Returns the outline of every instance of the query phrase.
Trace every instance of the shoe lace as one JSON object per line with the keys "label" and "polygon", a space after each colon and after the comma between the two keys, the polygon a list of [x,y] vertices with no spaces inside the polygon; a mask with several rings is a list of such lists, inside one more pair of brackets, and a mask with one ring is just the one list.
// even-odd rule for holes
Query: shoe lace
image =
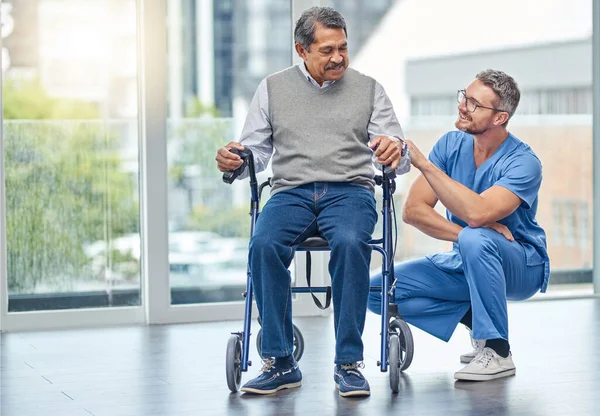
{"label": "shoe lace", "polygon": [[366,366],[365,365],[363,361],[355,363],[345,364],[340,365],[340,369],[343,370],[347,371],[348,373],[353,374],[360,377],[362,375],[358,369],[362,369]]}
{"label": "shoe lace", "polygon": [[474,349],[475,350],[479,352],[480,351],[485,347],[485,340],[475,340],[472,335],[472,330],[469,329],[470,340],[472,345]]}
{"label": "shoe lace", "polygon": [[487,367],[494,356],[494,354],[490,348],[485,348],[479,352],[477,356],[473,359],[473,362],[478,362],[482,363],[483,367]]}
{"label": "shoe lace", "polygon": [[267,359],[262,359],[262,365],[261,372],[266,373],[266,372],[270,372],[273,367],[275,363],[275,360],[271,358],[265,358]]}

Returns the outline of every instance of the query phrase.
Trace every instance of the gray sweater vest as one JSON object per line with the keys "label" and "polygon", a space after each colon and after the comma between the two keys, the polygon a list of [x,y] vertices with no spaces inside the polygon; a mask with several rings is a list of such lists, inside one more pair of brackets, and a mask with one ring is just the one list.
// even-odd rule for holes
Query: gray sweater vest
{"label": "gray sweater vest", "polygon": [[372,151],[368,147],[368,125],[373,109],[375,80],[349,68],[345,72],[344,76],[330,86],[320,89],[308,82],[298,67],[295,66],[267,77],[267,84],[270,122],[272,126],[274,152],[272,161],[273,181],[272,193],[296,187],[303,184],[314,182],[342,182],[359,184],[374,191],[374,169],[372,163]]}

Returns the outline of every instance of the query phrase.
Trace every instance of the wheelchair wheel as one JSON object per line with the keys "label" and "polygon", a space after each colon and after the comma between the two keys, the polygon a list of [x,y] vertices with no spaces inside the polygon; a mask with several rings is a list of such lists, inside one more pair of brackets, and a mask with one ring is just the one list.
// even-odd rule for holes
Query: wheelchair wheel
{"label": "wheelchair wheel", "polygon": [[233,394],[239,390],[241,382],[241,371],[242,349],[242,342],[239,336],[233,334],[228,340],[226,352],[226,374],[228,387]]}
{"label": "wheelchair wheel", "polygon": [[390,332],[398,337],[399,341],[399,371],[401,372],[407,369],[412,362],[414,351],[414,346],[412,334],[410,328],[406,322],[400,319],[393,319],[390,323]]}
{"label": "wheelchair wheel", "polygon": [[397,393],[399,391],[400,367],[401,350],[400,349],[400,341],[398,335],[390,335],[388,346],[388,361],[389,369],[390,387],[393,393]]}
{"label": "wheelchair wheel", "polygon": [[[304,351],[304,339],[302,334],[298,328],[293,324],[293,332],[294,336],[293,343],[293,355],[296,361],[300,361]],[[256,340],[256,346],[259,356],[262,357],[262,329],[260,329],[257,335]]]}

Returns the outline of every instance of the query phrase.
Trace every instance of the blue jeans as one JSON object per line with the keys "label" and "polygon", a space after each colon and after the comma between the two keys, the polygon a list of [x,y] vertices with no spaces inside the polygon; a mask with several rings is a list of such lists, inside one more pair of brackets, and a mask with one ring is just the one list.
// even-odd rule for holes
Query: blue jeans
{"label": "blue jeans", "polygon": [[[507,300],[524,300],[534,295],[541,287],[544,277],[544,264],[528,266],[524,248],[517,242],[509,242],[504,236],[488,228],[474,228],[466,227],[459,234],[457,248],[455,252],[409,261],[396,265],[394,269],[396,282],[395,298],[399,312],[405,321],[444,341],[448,341],[457,325],[470,307],[472,308],[472,321],[473,339],[484,340],[502,338],[508,341],[508,323]],[[369,310],[380,314],[381,293],[371,292],[369,298]],[[372,285],[381,285],[382,276],[378,274],[372,278]],[[441,259],[445,257],[454,259],[445,263]]]}
{"label": "blue jeans", "polygon": [[332,292],[336,341],[335,364],[345,364],[363,360],[362,334],[365,320],[369,287],[369,268],[372,248],[369,244],[377,219],[375,198],[371,191],[359,185],[344,183],[317,182],[303,185],[293,189],[278,192],[269,199],[258,218],[255,230],[250,242],[249,261],[255,297],[262,322],[262,357],[283,357],[293,353],[291,281],[288,269],[299,244],[318,231],[327,239],[331,248],[329,270],[332,280]]}

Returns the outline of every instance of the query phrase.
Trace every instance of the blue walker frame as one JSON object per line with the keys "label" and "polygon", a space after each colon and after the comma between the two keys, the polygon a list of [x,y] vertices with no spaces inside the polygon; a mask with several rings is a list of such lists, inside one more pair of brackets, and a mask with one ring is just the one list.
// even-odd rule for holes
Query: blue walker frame
{"label": "blue walker frame", "polygon": [[[408,368],[412,360],[413,350],[412,335],[408,326],[400,317],[395,302],[395,283],[393,261],[392,220],[392,196],[395,190],[395,171],[387,172],[383,166],[380,174],[375,177],[376,184],[383,188],[383,205],[382,209],[383,223],[383,237],[379,239],[372,239],[369,243],[373,249],[380,253],[383,258],[382,273],[383,277],[382,286],[370,286],[370,292],[378,292],[382,293],[381,310],[381,332],[380,359],[377,363],[381,372],[387,372],[389,365],[393,365],[393,370],[398,366],[398,371],[391,372],[390,377],[391,388],[393,392],[398,392],[398,373]],[[235,375],[240,379],[242,372],[247,372],[250,365],[249,353],[252,313],[253,288],[249,264],[247,264],[247,277],[246,290],[243,295],[245,299],[245,311],[243,332],[231,332],[241,343],[241,357],[235,363],[230,363],[231,358],[228,354],[228,384],[232,392],[239,390],[239,379],[234,389],[229,380],[231,369],[231,364],[235,365]],[[270,179],[258,186],[252,153],[248,148],[241,152],[236,149],[231,149],[243,158],[245,164],[239,169],[240,173],[247,165],[249,170],[251,195],[250,214],[251,218],[250,237],[252,237],[260,211],[260,198],[263,188],[270,185]],[[395,356],[390,363],[389,350],[391,346],[390,339],[394,336],[404,336],[402,341],[398,340],[398,348],[404,346],[405,358],[404,362],[399,362]],[[292,287],[292,293],[326,293],[330,292],[330,287]],[[303,247],[301,243],[295,251],[330,251],[329,247]],[[223,182],[232,183],[238,175],[234,175],[230,172],[226,172],[223,177]]]}

